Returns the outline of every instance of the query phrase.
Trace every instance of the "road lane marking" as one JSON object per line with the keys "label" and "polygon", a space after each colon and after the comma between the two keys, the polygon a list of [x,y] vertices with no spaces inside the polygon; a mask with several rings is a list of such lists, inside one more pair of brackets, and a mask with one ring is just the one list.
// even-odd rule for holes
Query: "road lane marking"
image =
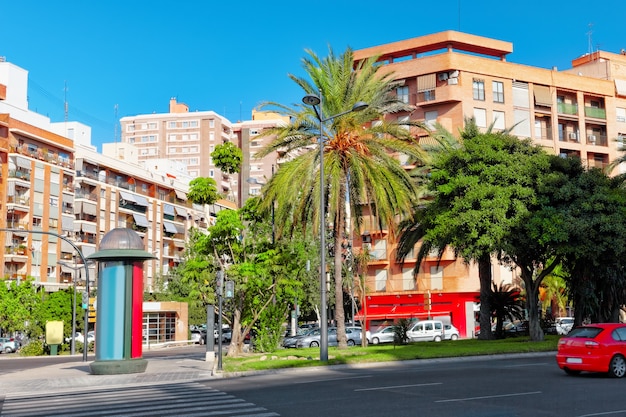
{"label": "road lane marking", "polygon": [[534,391],[532,392],[525,392],[519,393],[505,394],[489,396],[471,397],[452,399],[443,400],[439,400],[435,401],[436,403],[455,402],[477,400],[495,398],[510,397],[515,396],[530,395],[541,394],[541,391]]}
{"label": "road lane marking", "polygon": [[618,410],[614,411],[604,412],[597,413],[587,414],[579,416],[577,417],[585,417],[602,416],[626,413],[626,410]]}
{"label": "road lane marking", "polygon": [[369,391],[382,390],[399,388],[414,387],[429,386],[438,385],[442,385],[442,383],[426,383],[422,384],[417,384],[403,385],[391,386],[381,387],[369,388],[357,389],[353,390],[356,392],[363,391]]}
{"label": "road lane marking", "polygon": [[306,384],[310,383],[327,382],[331,381],[348,380],[355,379],[370,378],[374,375],[364,375],[362,376],[345,377],[339,378],[333,378],[321,379],[305,381],[299,381],[293,383],[295,384]]}

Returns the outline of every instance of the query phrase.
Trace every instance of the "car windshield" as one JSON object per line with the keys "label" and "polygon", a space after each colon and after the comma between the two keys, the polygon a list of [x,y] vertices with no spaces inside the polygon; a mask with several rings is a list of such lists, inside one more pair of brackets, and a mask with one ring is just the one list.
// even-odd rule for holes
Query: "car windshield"
{"label": "car windshield", "polygon": [[598,327],[591,327],[585,326],[587,327],[579,327],[572,330],[567,336],[569,338],[590,338],[590,339],[594,338],[604,330]]}

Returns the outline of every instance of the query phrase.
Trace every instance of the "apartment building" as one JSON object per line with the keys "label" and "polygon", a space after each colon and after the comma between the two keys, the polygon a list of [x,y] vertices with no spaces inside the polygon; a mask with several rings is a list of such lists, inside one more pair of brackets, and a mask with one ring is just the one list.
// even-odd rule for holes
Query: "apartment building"
{"label": "apartment building", "polygon": [[288,124],[290,121],[288,117],[271,112],[252,110],[252,120],[239,122],[233,124],[234,143],[237,143],[242,152],[243,158],[240,176],[238,195],[241,196],[239,203],[240,208],[250,196],[256,196],[260,194],[262,186],[269,180],[280,163],[285,161],[284,156],[279,153],[270,154],[262,158],[257,158],[256,153],[272,141],[275,137],[271,135],[261,137],[259,136],[263,131],[277,126],[282,123]]}
{"label": "apartment building", "polygon": [[121,142],[133,144],[137,147],[139,164],[148,168],[151,160],[160,159],[168,159],[185,165],[189,174],[192,178],[201,177],[211,177],[217,182],[218,188],[229,200],[237,202],[239,198],[238,193],[238,179],[236,175],[231,176],[220,171],[213,162],[210,155],[214,150],[216,146],[232,140],[233,130],[231,122],[213,111],[198,111],[190,112],[187,105],[177,102],[176,98],[171,98],[169,104],[169,112],[139,115],[120,118],[121,130]]}
{"label": "apartment building", "polygon": [[3,279],[18,280],[31,276],[48,291],[73,286],[77,263],[75,245],[85,257],[95,252],[103,235],[117,226],[132,228],[143,238],[146,251],[155,254],[157,259],[145,262],[144,289],[154,292],[157,278],[165,275],[179,263],[191,227],[204,230],[213,223],[219,210],[236,208],[232,202],[221,200],[210,206],[196,205],[187,200],[188,181],[180,181],[181,174],[164,164],[152,170],[140,164],[140,153],[136,149],[122,158],[100,154],[91,144],[90,127],[74,122],[51,123],[48,118],[28,110],[27,97],[28,71],[7,62],[0,63],[0,228],[14,231],[0,231],[0,238],[6,243],[0,247]]}
{"label": "apartment building", "polygon": [[[507,55],[513,51],[512,43],[453,31],[448,31],[354,51],[356,62],[378,55],[382,71],[391,72],[400,84],[396,89],[397,96],[414,107],[413,112],[389,116],[404,120],[418,120],[433,128],[435,121],[454,133],[463,128],[465,118],[474,117],[479,127],[486,129],[490,126],[497,130],[513,127],[513,134],[522,138],[529,138],[552,154],[577,156],[589,167],[605,167],[620,154],[621,148],[616,140],[626,136],[626,55],[599,51],[583,55],[572,61],[572,68],[564,70],[538,68],[507,61]],[[471,336],[473,325],[471,302],[478,289],[477,273],[473,267],[467,268],[448,251],[439,263],[435,254],[424,262],[416,278],[411,275],[415,260],[411,255],[403,265],[395,261],[395,244],[384,227],[382,231],[374,223],[359,231],[363,237],[355,245],[370,245],[375,256],[370,264],[367,279],[368,294],[365,301],[368,305],[367,315],[374,325],[401,317],[420,317],[433,316],[452,321],[461,331],[462,336]],[[509,281],[515,277],[508,268],[495,264],[494,281]],[[422,141],[428,141],[427,132],[415,128],[414,134]]]}

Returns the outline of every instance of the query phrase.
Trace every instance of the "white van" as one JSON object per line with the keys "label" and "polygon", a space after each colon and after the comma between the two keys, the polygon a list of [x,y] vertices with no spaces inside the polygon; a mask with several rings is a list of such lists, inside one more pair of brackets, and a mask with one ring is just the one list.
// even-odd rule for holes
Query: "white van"
{"label": "white van", "polygon": [[423,320],[415,323],[407,332],[407,336],[411,342],[420,341],[441,341],[444,337],[444,326],[442,321],[436,320]]}

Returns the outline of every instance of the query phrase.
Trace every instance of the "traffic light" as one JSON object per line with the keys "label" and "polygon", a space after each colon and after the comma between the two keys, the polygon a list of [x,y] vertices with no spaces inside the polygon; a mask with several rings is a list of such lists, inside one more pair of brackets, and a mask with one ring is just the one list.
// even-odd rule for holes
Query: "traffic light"
{"label": "traffic light", "polygon": [[227,280],[225,283],[225,298],[233,298],[234,294],[234,281],[230,280]]}
{"label": "traffic light", "polygon": [[424,310],[426,311],[430,311],[431,309],[431,294],[428,290],[426,294],[424,294]]}

